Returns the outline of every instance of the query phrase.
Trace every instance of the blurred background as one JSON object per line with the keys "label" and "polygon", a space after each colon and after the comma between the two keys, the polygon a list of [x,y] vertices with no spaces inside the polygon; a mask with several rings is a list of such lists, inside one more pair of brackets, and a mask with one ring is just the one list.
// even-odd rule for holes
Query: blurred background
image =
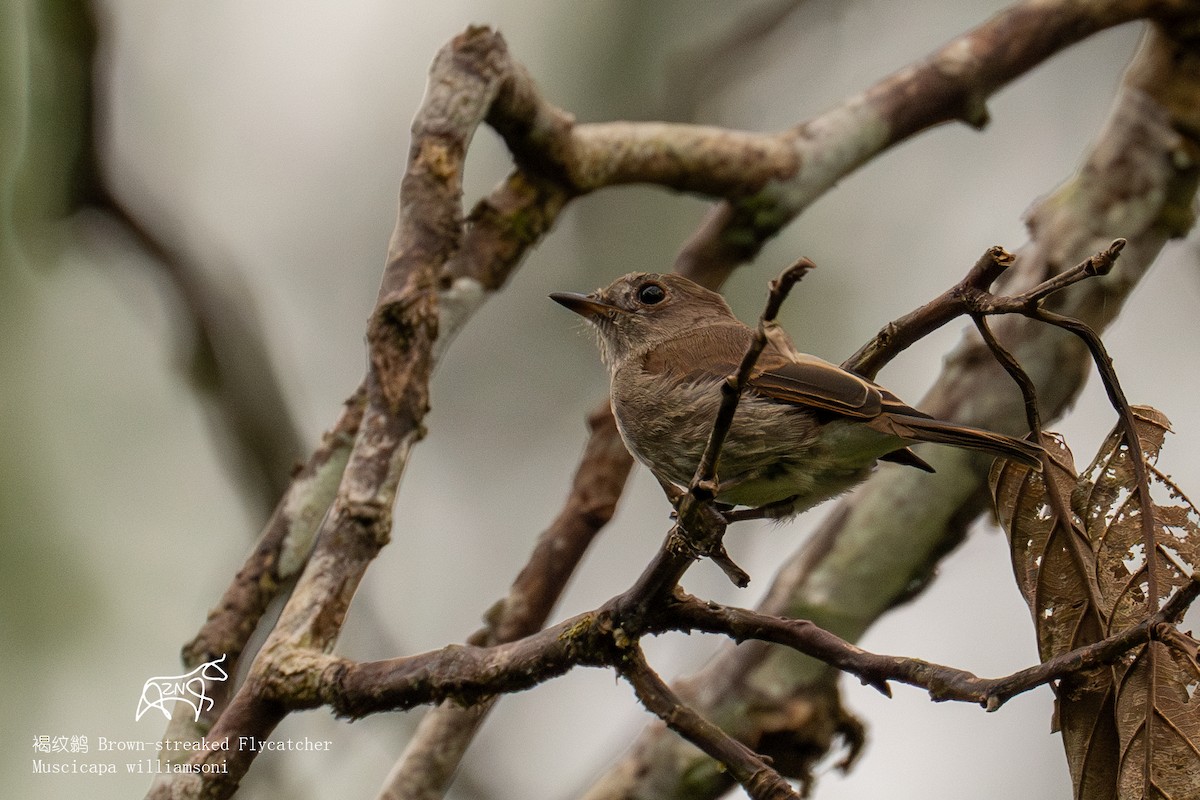
{"label": "blurred background", "polygon": [[[190,3],[130,0],[84,3],[13,0],[3,15],[0,314],[0,588],[0,757],[8,797],[141,797],[148,777],[32,775],[32,740],[39,735],[90,737],[88,761],[127,760],[94,750],[99,738],[157,741],[163,720],[133,715],[145,679],[178,671],[179,655],[244,558],[292,461],[310,451],[365,371],[364,332],[392,227],[411,121],[436,49],[470,23],[497,26],[550,100],[584,121],[668,118],[768,132],[813,116],[989,17],[1003,2],[816,0],[800,2],[498,0]],[[546,241],[457,339],[434,379],[428,437],[415,450],[398,502],[393,540],[366,576],[338,651],[352,658],[388,658],[461,641],[505,590],[562,500],[584,439],[584,415],[603,397],[607,383],[590,338],[546,293],[595,288],[632,269],[666,269],[708,202],[648,187],[608,190],[572,203]],[[819,264],[786,305],[781,321],[806,350],[839,362],[884,324],[953,284],[988,246],[1024,243],[1023,209],[1067,177],[1104,118],[1140,30],[1129,25],[1088,39],[1004,90],[991,103],[992,122],[983,133],[947,125],[896,148],[841,183],[729,282],[730,303],[745,320],[759,314],[767,280],[801,254]],[[930,703],[921,691],[899,686],[892,701],[847,680],[845,702],[869,724],[867,752],[848,777],[823,768],[815,796],[831,800],[876,796],[1069,797],[1062,743],[1050,731],[1051,692],[1035,690],[990,715],[971,705]],[[650,718],[611,673],[580,669],[536,690],[502,700],[472,750],[453,794],[457,798],[571,798],[606,768]],[[980,524],[918,600],[883,619],[863,646],[1000,676],[1037,660],[1028,612],[1014,585],[1003,534]],[[1200,466],[1184,455],[1200,444],[1195,376],[1198,241],[1172,242],[1106,338],[1131,400],[1161,407],[1176,425],[1162,462],[1186,490],[1200,491]],[[389,713],[347,725],[320,711],[289,717],[278,737],[332,739],[331,752],[261,756],[245,782],[245,797],[373,797],[418,716]],[[636,471],[617,517],[586,559],[556,618],[590,608],[627,587],[668,529],[668,504],[646,471]],[[246,380],[263,386],[257,414],[278,448],[260,464],[243,461],[218,409],[185,295],[191,286],[223,300],[200,315],[226,335]],[[780,563],[814,525],[820,510],[788,525],[736,528],[726,544],[755,580],[737,591],[709,564],[699,564],[684,581],[691,593],[752,606]],[[93,12],[98,56],[93,100],[100,176],[63,177],[87,116],[84,65],[70,61],[89,37],[84,8]],[[935,335],[888,367],[880,381],[915,403],[935,374],[958,329]],[[1061,428],[1084,464],[1114,421],[1094,383]],[[482,128],[470,152],[465,204],[488,192],[511,166],[498,137]],[[695,670],[719,642],[673,635],[650,643],[651,662],[667,677]],[[721,55],[718,41],[757,19],[774,20],[750,47]],[[129,219],[73,207],[101,184]]]}

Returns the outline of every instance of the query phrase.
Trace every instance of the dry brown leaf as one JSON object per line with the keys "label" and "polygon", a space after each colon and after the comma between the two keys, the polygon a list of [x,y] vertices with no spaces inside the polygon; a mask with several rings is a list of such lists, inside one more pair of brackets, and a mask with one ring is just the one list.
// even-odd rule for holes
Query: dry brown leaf
{"label": "dry brown leaf", "polygon": [[1108,625],[1096,613],[1100,598],[1097,588],[1090,577],[1095,574],[1094,555],[1085,530],[1070,508],[1069,501],[1078,481],[1074,470],[1072,454],[1060,437],[1052,434],[1043,436],[1041,443],[1051,455],[1051,467],[1045,474],[1047,482],[1022,464],[998,460],[991,475],[991,486],[1000,523],[1009,533],[1015,577],[1032,613],[1037,631],[1040,657],[1044,661],[1103,635]]}
{"label": "dry brown leaf", "polygon": [[[1016,580],[1032,610],[1042,660],[1131,627],[1159,609],[1200,564],[1200,515],[1174,484],[1153,467],[1170,424],[1158,410],[1135,406],[1135,425],[1144,457],[1153,526],[1144,524],[1137,471],[1121,426],[1112,431],[1084,476],[1074,477],[1070,453],[1057,438],[1042,439],[1056,463],[1045,480],[1025,468],[1006,464],[992,469],[992,489],[1000,520],[1009,534]],[[1156,641],[1131,651],[1110,669],[1093,671],[1059,683],[1057,713],[1078,799],[1200,798],[1200,669],[1196,664],[1197,640],[1172,628]]]}
{"label": "dry brown leaf", "polygon": [[[991,486],[1000,523],[1009,534],[1013,566],[1019,588],[1030,607],[1042,661],[1102,638],[1109,625],[1100,614],[1101,599],[1095,581],[1095,556],[1082,523],[1070,508],[1070,499],[1078,483],[1072,454],[1059,436],[1045,434],[1040,441],[1051,457],[1051,467],[1041,475],[1018,463],[997,461],[991,476]],[[1112,711],[1114,695],[1110,670],[1095,669],[1063,679],[1057,687],[1055,729],[1062,731],[1076,798],[1111,798],[1117,782],[1119,739]]]}
{"label": "dry brown leaf", "polygon": [[[1111,634],[1131,626],[1160,609],[1170,596],[1188,581],[1200,560],[1200,515],[1176,487],[1153,468],[1170,424],[1164,415],[1150,407],[1135,407],[1136,428],[1148,475],[1153,528],[1146,529],[1135,466],[1126,437],[1119,427],[1110,434],[1080,484],[1077,510],[1084,519],[1096,552],[1097,580]],[[1194,696],[1200,684],[1200,671],[1190,653],[1157,641],[1129,653],[1112,668],[1116,690],[1115,717],[1120,743],[1118,798],[1200,798],[1200,702]]]}

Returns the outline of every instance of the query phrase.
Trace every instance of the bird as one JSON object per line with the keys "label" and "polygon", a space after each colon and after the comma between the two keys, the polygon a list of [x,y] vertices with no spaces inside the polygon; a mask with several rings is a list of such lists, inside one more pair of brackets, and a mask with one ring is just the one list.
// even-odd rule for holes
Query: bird
{"label": "bird", "polygon": [[[750,375],[716,463],[716,501],[724,507],[752,509],[745,518],[788,519],[864,481],[878,461],[891,461],[932,472],[933,468],[908,447],[917,442],[931,442],[980,451],[1040,469],[1042,448],[1030,441],[935,418],[904,403],[896,395],[871,380],[799,350],[780,326],[768,325],[766,344]],[[720,385],[737,370],[755,334],[739,320],[721,295],[680,275],[633,272],[590,294],[555,292],[550,298],[584,318],[595,330],[602,360],[610,373],[610,404],[626,449],[664,485],[689,486],[710,435],[721,400]]]}

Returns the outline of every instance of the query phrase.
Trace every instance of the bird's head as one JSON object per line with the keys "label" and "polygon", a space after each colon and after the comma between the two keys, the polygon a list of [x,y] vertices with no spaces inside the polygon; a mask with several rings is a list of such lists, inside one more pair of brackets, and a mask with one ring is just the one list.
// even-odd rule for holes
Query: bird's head
{"label": "bird's head", "polygon": [[607,287],[585,295],[576,293],[552,293],[550,298],[585,318],[597,331],[602,358],[611,366],[632,355],[641,355],[661,342],[669,341],[695,328],[735,319],[723,296],[676,274],[630,273],[619,278]]}

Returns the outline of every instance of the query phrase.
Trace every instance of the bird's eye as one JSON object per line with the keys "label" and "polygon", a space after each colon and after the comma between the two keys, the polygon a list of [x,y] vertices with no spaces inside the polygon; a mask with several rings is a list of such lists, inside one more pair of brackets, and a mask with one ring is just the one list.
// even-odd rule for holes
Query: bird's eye
{"label": "bird's eye", "polygon": [[665,299],[666,295],[665,290],[659,285],[655,283],[648,283],[639,288],[637,295],[639,301],[646,305],[651,305],[656,304]]}

